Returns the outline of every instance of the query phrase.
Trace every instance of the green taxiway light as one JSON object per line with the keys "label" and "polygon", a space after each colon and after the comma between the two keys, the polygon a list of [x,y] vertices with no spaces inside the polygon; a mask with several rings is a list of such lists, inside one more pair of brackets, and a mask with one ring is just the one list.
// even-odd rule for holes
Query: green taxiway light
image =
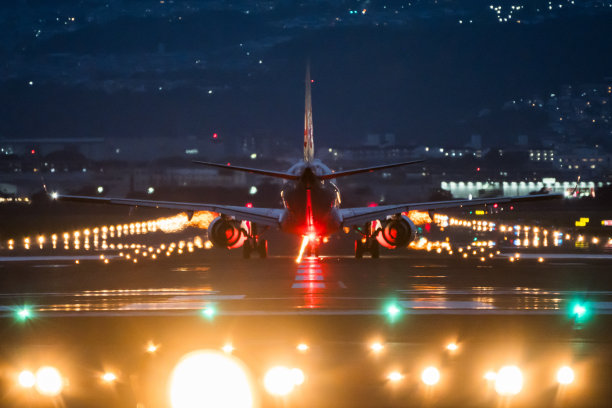
{"label": "green taxiway light", "polygon": [[579,318],[583,317],[586,313],[586,307],[581,304],[576,304],[573,308],[572,313],[578,318]]}
{"label": "green taxiway light", "polygon": [[207,318],[209,319],[213,318],[215,314],[215,310],[214,307],[210,306],[208,306],[202,310],[202,315]]}
{"label": "green taxiway light", "polygon": [[25,306],[23,307],[18,309],[16,313],[17,316],[19,320],[24,321],[32,317],[32,313],[29,307]]}
{"label": "green taxiway light", "polygon": [[386,313],[390,320],[392,321],[394,320],[402,314],[402,310],[401,307],[394,303],[392,303],[387,305],[386,309]]}
{"label": "green taxiway light", "polygon": [[571,305],[570,312],[571,317],[577,322],[584,322],[589,319],[590,319],[592,312],[589,307],[588,303],[582,302],[576,302]]}

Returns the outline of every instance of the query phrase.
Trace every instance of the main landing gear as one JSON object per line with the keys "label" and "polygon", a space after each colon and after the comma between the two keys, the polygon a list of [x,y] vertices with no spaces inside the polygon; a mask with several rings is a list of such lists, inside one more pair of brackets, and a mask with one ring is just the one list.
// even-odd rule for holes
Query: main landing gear
{"label": "main landing gear", "polygon": [[375,235],[371,224],[369,223],[363,227],[354,229],[361,234],[362,234],[363,238],[355,240],[355,258],[361,259],[365,253],[369,253],[373,259],[378,259],[380,255],[380,244],[374,236]]}
{"label": "main landing gear", "polygon": [[[267,258],[268,250],[268,244],[267,240],[260,238],[258,231],[258,225],[254,224],[249,224],[247,230],[245,231],[247,238],[242,246],[243,254],[243,259],[249,259],[252,253],[257,253],[261,259]],[[264,228],[264,232],[265,230],[268,228]]]}
{"label": "main landing gear", "polygon": [[267,258],[268,248],[268,244],[267,240],[256,237],[249,237],[244,243],[242,248],[243,252],[243,259],[249,259],[252,253],[257,253],[260,258]]}
{"label": "main landing gear", "polygon": [[375,238],[365,238],[365,242],[361,239],[355,240],[355,258],[359,259],[363,258],[364,253],[369,252],[373,259],[378,259],[380,255],[380,245]]}

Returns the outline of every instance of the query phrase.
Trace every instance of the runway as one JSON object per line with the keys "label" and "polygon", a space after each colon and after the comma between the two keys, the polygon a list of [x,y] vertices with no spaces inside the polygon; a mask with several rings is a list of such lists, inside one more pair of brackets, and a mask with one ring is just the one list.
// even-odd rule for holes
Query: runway
{"label": "runway", "polygon": [[[383,253],[381,259],[354,259],[346,241],[333,242],[320,258],[305,258],[297,264],[292,243],[271,239],[272,255],[267,259],[242,259],[240,252],[199,248],[193,236],[171,236],[172,243],[147,242],[131,248],[81,251],[54,250],[6,251],[0,255],[0,304],[3,369],[2,406],[167,407],[169,374],[182,356],[195,350],[222,350],[231,345],[231,354],[247,367],[259,406],[333,407],[408,406],[485,406],[509,404],[513,406],[605,406],[612,396],[605,380],[612,374],[609,328],[612,321],[612,282],[608,253],[533,251],[501,248],[499,253],[488,250],[469,257],[432,250],[403,250]],[[35,368],[44,364],[61,368],[70,384],[60,397],[49,398],[15,387],[16,371]],[[268,395],[261,381],[267,369],[278,364],[303,369],[307,380],[286,398]],[[482,376],[509,364],[520,367],[525,377],[521,393],[511,398],[497,396],[493,383]],[[576,384],[560,387],[554,374],[564,364],[575,370]],[[425,387],[420,372],[430,365],[440,370],[440,384]],[[118,379],[111,385],[102,383],[99,376],[110,369]],[[162,244],[171,255],[152,258]],[[584,316],[577,316],[575,306],[584,307]],[[457,352],[446,349],[452,343],[458,347]],[[307,351],[299,351],[297,345],[307,345]],[[155,352],[146,352],[154,344]]]}
{"label": "runway", "polygon": [[[249,262],[230,254],[214,251],[191,256],[179,262],[160,262],[136,265],[125,263],[102,264],[96,256],[65,256],[0,258],[4,281],[15,281],[2,287],[16,287],[18,280],[26,273],[29,277],[26,290],[0,293],[0,311],[8,315],[23,300],[38,313],[46,316],[87,315],[119,316],[124,315],[195,315],[209,304],[215,304],[218,315],[384,315],[384,303],[392,301],[406,314],[534,314],[565,315],[575,299],[588,300],[590,307],[599,314],[612,314],[612,291],[607,290],[608,264],[596,256],[584,257],[582,263],[558,262],[567,258],[550,255],[546,264],[539,264],[536,256],[522,255],[523,260],[509,265],[501,256],[487,265],[431,255],[407,253],[377,260],[366,259],[360,261],[344,256],[329,255],[321,258],[306,258],[298,265],[292,256],[279,256],[264,260],[254,259]],[[75,289],[52,291],[47,290],[50,280],[53,287]],[[558,278],[572,276],[570,281]]]}

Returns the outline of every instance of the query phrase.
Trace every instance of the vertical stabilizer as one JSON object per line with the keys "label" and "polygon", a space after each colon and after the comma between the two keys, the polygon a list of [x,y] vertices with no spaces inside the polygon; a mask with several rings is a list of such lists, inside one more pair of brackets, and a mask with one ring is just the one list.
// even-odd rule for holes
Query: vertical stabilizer
{"label": "vertical stabilizer", "polygon": [[314,157],[313,126],[312,114],[311,91],[310,67],[308,63],[306,71],[305,96],[305,106],[304,139],[304,162],[311,162]]}

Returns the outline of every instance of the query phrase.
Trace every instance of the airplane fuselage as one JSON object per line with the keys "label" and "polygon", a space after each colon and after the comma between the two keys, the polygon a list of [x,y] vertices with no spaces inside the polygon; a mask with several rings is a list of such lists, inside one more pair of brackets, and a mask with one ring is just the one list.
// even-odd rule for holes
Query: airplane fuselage
{"label": "airplane fuselage", "polygon": [[341,201],[339,188],[331,181],[318,179],[315,175],[330,174],[329,168],[317,161],[316,163],[299,163],[292,167],[289,172],[300,175],[299,180],[286,182],[281,189],[281,198],[286,211],[286,216],[281,223],[281,230],[294,234],[305,235],[313,234],[318,237],[325,236],[337,231],[341,224],[341,219],[337,210]]}

